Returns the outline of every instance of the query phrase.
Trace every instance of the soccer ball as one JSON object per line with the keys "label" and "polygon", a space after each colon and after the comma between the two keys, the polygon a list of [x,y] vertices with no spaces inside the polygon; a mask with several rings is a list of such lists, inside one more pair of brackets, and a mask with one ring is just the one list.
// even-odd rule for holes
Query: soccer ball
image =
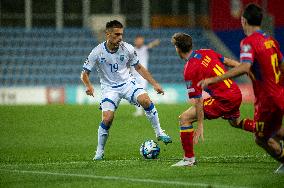
{"label": "soccer ball", "polygon": [[152,140],[148,140],[144,142],[143,142],[140,148],[140,154],[146,159],[156,159],[158,156],[160,152],[160,148],[158,144],[154,141]]}

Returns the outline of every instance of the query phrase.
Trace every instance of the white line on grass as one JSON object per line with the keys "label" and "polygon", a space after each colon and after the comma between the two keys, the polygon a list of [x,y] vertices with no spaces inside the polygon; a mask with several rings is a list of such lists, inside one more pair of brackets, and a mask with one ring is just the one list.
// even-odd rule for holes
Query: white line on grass
{"label": "white line on grass", "polygon": [[214,185],[202,183],[195,183],[179,181],[158,180],[150,179],[146,179],[130,178],[126,177],[110,176],[101,176],[85,174],[65,173],[58,172],[38,171],[17,170],[16,170],[0,169],[0,171],[15,173],[32,174],[46,175],[53,176],[61,176],[70,177],[87,178],[92,179],[111,180],[122,181],[140,183],[150,183],[157,184],[172,185],[187,186],[206,187],[230,188],[246,188],[244,187],[238,187],[222,185],[214,184]]}

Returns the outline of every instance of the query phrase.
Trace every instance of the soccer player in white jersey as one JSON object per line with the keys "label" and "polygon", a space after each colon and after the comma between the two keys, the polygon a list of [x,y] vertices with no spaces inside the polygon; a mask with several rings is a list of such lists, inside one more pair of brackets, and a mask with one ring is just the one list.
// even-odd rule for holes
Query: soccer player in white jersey
{"label": "soccer player in white jersey", "polygon": [[102,160],[104,156],[104,150],[110,128],[114,118],[114,114],[122,98],[126,99],[132,104],[140,105],[144,108],[146,115],[152,126],[156,134],[157,139],[162,141],[167,144],[172,142],[171,138],[161,129],[157,110],[145,90],[136,82],[135,77],[132,77],[130,73],[130,66],[134,66],[137,72],[143,76],[154,88],[158,94],[164,94],[162,87],[156,82],[148,71],[140,64],[136,53],[133,46],[127,43],[122,41],[123,33],[123,26],[117,19],[106,23],[106,41],[94,48],[86,60],[83,66],[83,70],[81,74],[81,79],[86,87],[86,94],[92,96],[94,95],[94,89],[91,82],[90,83],[89,75],[93,68],[95,67],[100,78],[102,94],[102,100],[100,104],[102,111],[102,120],[98,129],[98,143],[96,153],[93,159],[96,160]]}
{"label": "soccer player in white jersey", "polygon": [[[158,39],[154,40],[146,45],[144,43],[144,37],[140,35],[137,35],[135,38],[134,43],[134,47],[136,52],[139,59],[139,63],[145,68],[148,70],[148,64],[149,54],[148,50],[153,48],[159,45],[160,44],[160,40]],[[131,68],[131,72],[136,79],[139,84],[145,89],[147,89],[147,81],[137,72],[133,66]],[[137,116],[142,116],[143,114],[143,108],[139,107],[141,106],[136,105],[136,110],[134,114],[132,115]]]}

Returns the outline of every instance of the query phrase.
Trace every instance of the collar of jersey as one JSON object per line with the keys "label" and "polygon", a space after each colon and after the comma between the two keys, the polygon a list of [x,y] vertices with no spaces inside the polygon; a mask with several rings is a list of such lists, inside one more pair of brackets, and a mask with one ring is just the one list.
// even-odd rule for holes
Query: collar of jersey
{"label": "collar of jersey", "polygon": [[117,50],[112,52],[110,51],[109,50],[106,45],[106,42],[104,42],[104,46],[107,52],[113,54],[117,52],[118,51],[118,47]]}
{"label": "collar of jersey", "polygon": [[200,59],[202,58],[201,54],[199,54],[194,51],[192,51],[192,52],[188,59],[187,60],[188,62],[191,58],[195,58]]}
{"label": "collar of jersey", "polygon": [[267,35],[263,30],[259,29],[260,30],[256,30],[256,32],[261,34],[265,36],[267,36]]}

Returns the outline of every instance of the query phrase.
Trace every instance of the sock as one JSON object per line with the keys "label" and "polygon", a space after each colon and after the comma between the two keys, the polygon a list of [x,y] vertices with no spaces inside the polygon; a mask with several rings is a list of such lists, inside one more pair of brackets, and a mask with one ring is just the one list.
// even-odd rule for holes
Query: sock
{"label": "sock", "polygon": [[184,156],[185,158],[189,158],[194,157],[193,142],[193,138],[194,130],[192,125],[188,126],[181,126],[180,129],[180,137],[182,144],[182,145],[184,152]]}
{"label": "sock", "polygon": [[104,149],[106,142],[108,138],[109,130],[110,126],[106,126],[103,122],[101,122],[99,127],[98,130],[98,140],[97,151],[104,151]]}
{"label": "sock", "polygon": [[255,124],[253,120],[248,119],[245,119],[241,120],[241,121],[238,126],[246,131],[253,132],[255,132]]}
{"label": "sock", "polygon": [[158,136],[158,135],[162,134],[163,131],[162,130],[160,126],[159,117],[158,118],[158,113],[153,103],[151,103],[149,107],[144,109],[145,110],[147,119],[149,120],[154,130],[156,135]]}

